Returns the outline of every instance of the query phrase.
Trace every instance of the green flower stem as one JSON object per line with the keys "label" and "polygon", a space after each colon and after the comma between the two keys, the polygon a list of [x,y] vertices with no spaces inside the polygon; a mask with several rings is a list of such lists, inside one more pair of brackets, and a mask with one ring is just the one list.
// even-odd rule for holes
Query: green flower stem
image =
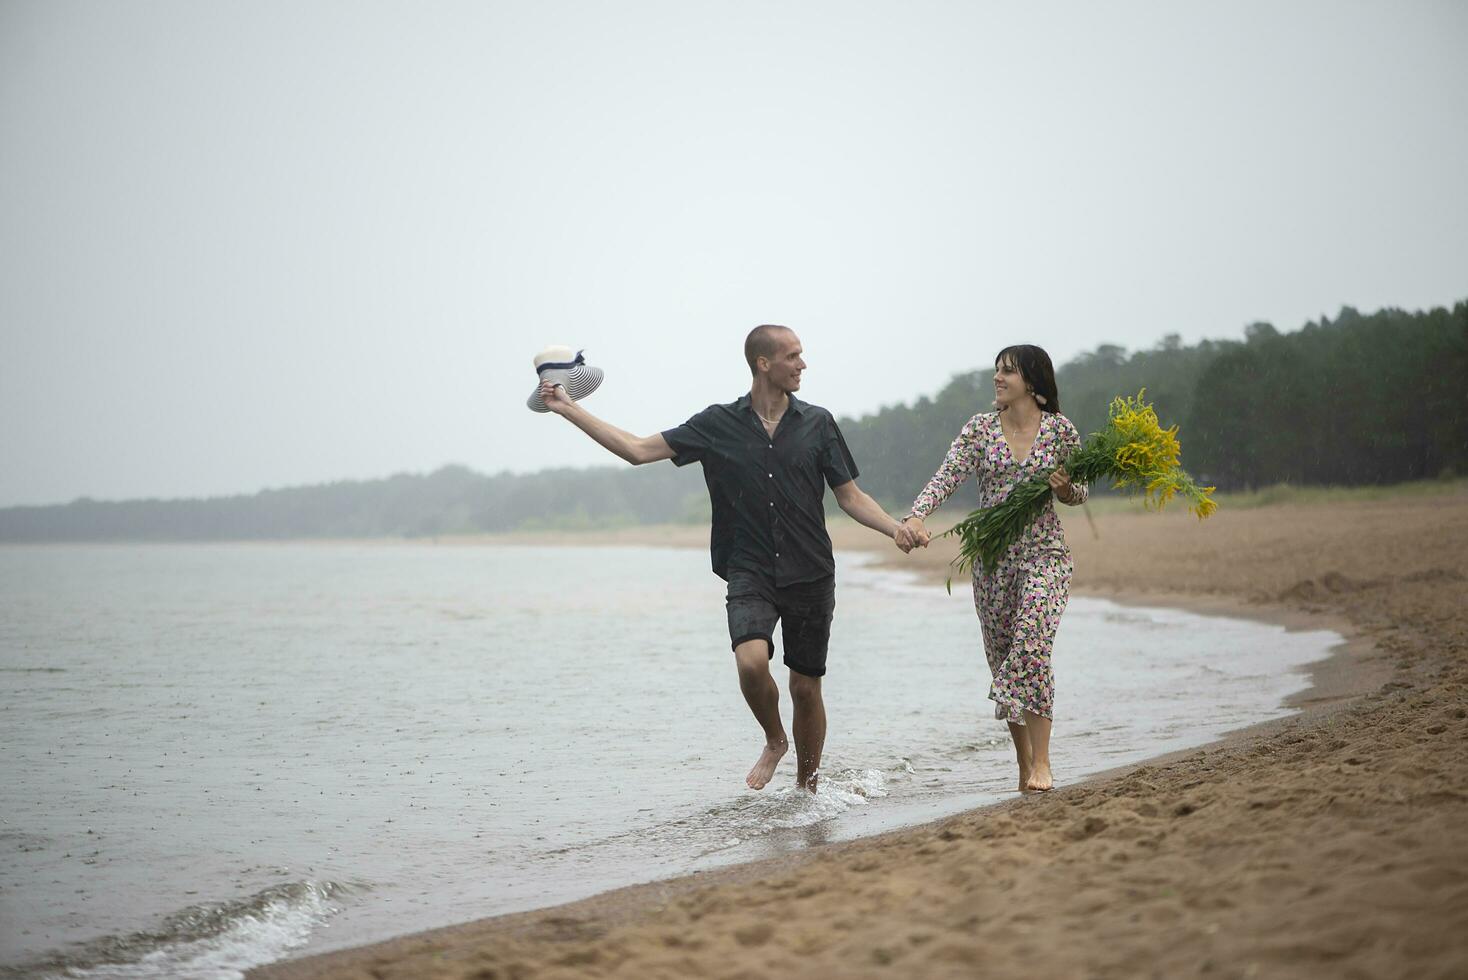
{"label": "green flower stem", "polygon": [[[1048,481],[1051,471],[1036,475],[1017,485],[999,505],[972,511],[966,518],[939,536],[957,535],[960,540],[960,553],[954,564],[959,575],[968,572],[979,562],[987,572],[993,572],[1009,547],[1041,513],[1052,494]],[[951,578],[947,586],[951,593]]]}

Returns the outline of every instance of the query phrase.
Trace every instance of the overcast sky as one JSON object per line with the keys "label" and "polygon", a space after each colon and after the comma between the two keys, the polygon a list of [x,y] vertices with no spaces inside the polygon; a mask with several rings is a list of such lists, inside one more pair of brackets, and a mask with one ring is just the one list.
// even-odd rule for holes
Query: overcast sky
{"label": "overcast sky", "polygon": [[859,414],[931,392],[1010,342],[1039,342],[1060,362],[1104,342],[1147,348],[1163,336],[1236,338],[1255,319],[1289,330],[1341,306],[1426,308],[1468,298],[1468,3],[1313,3],[645,2],[394,3],[0,0],[0,504],[222,494],[463,464],[488,472],[613,461],[562,420],[527,411],[534,353],[550,343],[580,347],[608,376],[587,407],[642,435],[748,390],[741,340],[759,322],[791,324],[808,352],[803,396],[840,414]]}

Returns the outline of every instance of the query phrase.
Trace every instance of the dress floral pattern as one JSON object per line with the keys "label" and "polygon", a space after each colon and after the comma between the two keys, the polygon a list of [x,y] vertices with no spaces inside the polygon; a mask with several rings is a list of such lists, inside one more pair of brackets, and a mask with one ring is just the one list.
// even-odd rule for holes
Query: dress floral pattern
{"label": "dress floral pattern", "polygon": [[[1010,548],[992,574],[984,571],[981,563],[974,563],[973,596],[981,627],[986,656],[993,678],[988,698],[995,702],[995,718],[1023,726],[1025,709],[1045,718],[1052,718],[1054,694],[1052,651],[1055,634],[1067,602],[1073,563],[1051,497],[1040,516]],[[1062,464],[1081,444],[1075,425],[1057,413],[1043,413],[1033,446],[1024,460],[1015,459],[1004,437],[998,411],[976,415],[965,424],[932,479],[915,500],[910,514],[926,519],[971,475],[978,474],[979,506],[987,508],[1001,502],[1016,485],[1037,473],[1046,473]],[[1071,504],[1080,504],[1088,497],[1087,487],[1075,483]]]}

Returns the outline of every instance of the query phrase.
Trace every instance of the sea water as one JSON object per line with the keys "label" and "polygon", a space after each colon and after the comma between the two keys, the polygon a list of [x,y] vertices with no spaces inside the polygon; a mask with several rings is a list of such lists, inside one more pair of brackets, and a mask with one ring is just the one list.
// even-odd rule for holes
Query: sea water
{"label": "sea water", "polygon": [[[825,694],[829,725],[820,794],[795,791],[793,751],[763,793],[742,785],[763,741],[740,696],[725,629],[722,586],[699,549],[451,546],[424,544],[248,544],[238,545],[2,547],[0,559],[0,976],[236,977],[249,966],[465,920],[570,900],[600,891],[916,823],[1011,796],[1015,777],[1006,728],[992,717],[987,671],[969,591],[869,567],[869,556],[838,554],[838,594]],[[1208,741],[1227,731],[1288,713],[1282,701],[1307,685],[1302,668],[1340,640],[1335,634],[1073,598],[1057,639],[1053,764],[1059,781]]]}

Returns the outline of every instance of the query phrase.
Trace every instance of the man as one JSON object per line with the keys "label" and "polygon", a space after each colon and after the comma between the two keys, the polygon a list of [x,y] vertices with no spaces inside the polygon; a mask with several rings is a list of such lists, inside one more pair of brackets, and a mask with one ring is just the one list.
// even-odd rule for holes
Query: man
{"label": "man", "polygon": [[608,450],[634,465],[670,458],[679,466],[700,461],[712,503],[711,553],[714,571],[728,583],[726,605],[730,636],[743,696],[764,732],[765,746],[745,782],[758,791],[769,782],[789,745],[779,712],[779,690],[770,672],[775,623],[782,620],[783,658],[788,668],[797,761],[796,785],[815,793],[827,725],[821,688],[834,603],[834,559],[824,520],[823,496],[829,484],[843,510],[860,523],[893,538],[905,553],[913,546],[913,533],[885,512],[854,482],[858,472],[831,413],[794,397],[806,366],[799,338],[787,326],[761,325],[747,336],[744,353],[753,377],[750,393],[734,402],[710,406],[678,427],[640,438],[596,418],[549,381],[542,383],[541,398],[551,412],[564,416]]}

